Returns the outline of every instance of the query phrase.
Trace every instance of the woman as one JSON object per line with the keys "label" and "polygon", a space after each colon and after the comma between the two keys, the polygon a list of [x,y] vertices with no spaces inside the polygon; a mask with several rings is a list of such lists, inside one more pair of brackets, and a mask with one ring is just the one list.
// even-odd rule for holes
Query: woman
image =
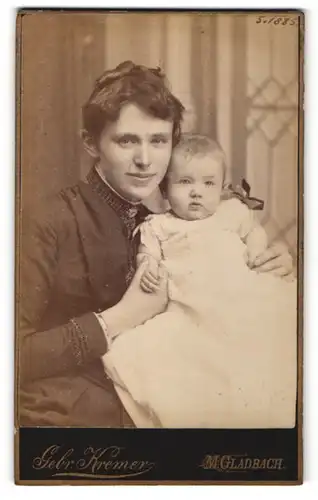
{"label": "woman", "polygon": [[[141,267],[134,277],[137,238],[133,238],[134,229],[149,212],[141,203],[159,186],[167,170],[172,150],[179,140],[183,107],[166,86],[164,76],[159,69],[150,69],[125,61],[113,70],[105,72],[97,82],[89,99],[83,108],[83,139],[85,148],[95,160],[95,165],[85,181],[62,191],[50,201],[35,222],[24,224],[26,236],[22,241],[19,316],[19,362],[20,372],[19,425],[96,426],[120,427],[132,424],[117,396],[110,380],[106,378],[101,360],[114,336],[151,318],[165,309],[167,299],[166,276],[162,275],[160,292],[146,295],[139,286]],[[291,269],[291,259],[279,248],[271,248],[258,261],[259,269],[287,275]]]}

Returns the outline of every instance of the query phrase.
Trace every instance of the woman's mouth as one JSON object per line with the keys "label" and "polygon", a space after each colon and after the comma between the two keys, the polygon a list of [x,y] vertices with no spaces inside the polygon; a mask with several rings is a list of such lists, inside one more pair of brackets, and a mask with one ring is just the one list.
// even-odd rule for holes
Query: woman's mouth
{"label": "woman's mouth", "polygon": [[138,182],[145,183],[154,177],[155,177],[156,174],[142,173],[127,173],[127,175],[131,177]]}

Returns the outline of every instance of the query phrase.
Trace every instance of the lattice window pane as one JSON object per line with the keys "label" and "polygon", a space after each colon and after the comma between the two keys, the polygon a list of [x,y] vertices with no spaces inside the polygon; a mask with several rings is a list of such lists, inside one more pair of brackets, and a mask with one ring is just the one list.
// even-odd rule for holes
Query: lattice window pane
{"label": "lattice window pane", "polygon": [[275,26],[256,24],[253,17],[247,20],[248,35],[247,40],[247,114],[246,118],[247,140],[247,177],[251,184],[255,196],[262,197],[265,201],[265,209],[261,218],[272,240],[281,240],[286,242],[292,254],[296,254],[297,230],[296,224],[297,212],[297,159],[298,137],[298,82],[297,78],[298,62],[298,36],[297,29],[280,29]]}

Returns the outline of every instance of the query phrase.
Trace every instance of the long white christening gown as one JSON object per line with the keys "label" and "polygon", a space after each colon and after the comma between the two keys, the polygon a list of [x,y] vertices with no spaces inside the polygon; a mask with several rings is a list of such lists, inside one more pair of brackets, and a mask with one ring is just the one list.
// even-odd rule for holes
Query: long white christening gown
{"label": "long white christening gown", "polygon": [[295,421],[297,366],[297,299],[296,282],[287,282],[280,278],[250,270],[246,264],[246,246],[241,239],[249,232],[251,211],[236,198],[221,203],[214,215],[203,220],[189,221],[178,219],[170,213],[150,216],[141,226],[141,238],[151,254],[164,262],[169,276],[169,303],[166,311],[143,324],[118,336],[104,358],[107,373],[112,379],[123,403],[138,427],[203,428],[253,428],[294,427]]}

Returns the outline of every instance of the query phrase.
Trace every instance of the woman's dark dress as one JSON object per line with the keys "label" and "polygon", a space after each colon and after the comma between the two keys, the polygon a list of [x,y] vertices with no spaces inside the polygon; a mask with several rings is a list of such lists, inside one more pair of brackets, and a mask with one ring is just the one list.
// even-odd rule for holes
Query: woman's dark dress
{"label": "woman's dark dress", "polygon": [[143,205],[137,208],[121,199],[102,181],[94,168],[88,176],[88,183],[82,182],[59,193],[38,216],[36,222],[24,222],[22,242],[20,253],[18,319],[19,358],[18,362],[19,398],[18,413],[20,425],[31,426],[49,425],[118,427],[132,424],[118,398],[111,382],[105,375],[100,357],[108,350],[105,336],[93,312],[101,311],[114,305],[121,299],[134,273],[136,252],[138,243],[132,232],[148,212]]}

